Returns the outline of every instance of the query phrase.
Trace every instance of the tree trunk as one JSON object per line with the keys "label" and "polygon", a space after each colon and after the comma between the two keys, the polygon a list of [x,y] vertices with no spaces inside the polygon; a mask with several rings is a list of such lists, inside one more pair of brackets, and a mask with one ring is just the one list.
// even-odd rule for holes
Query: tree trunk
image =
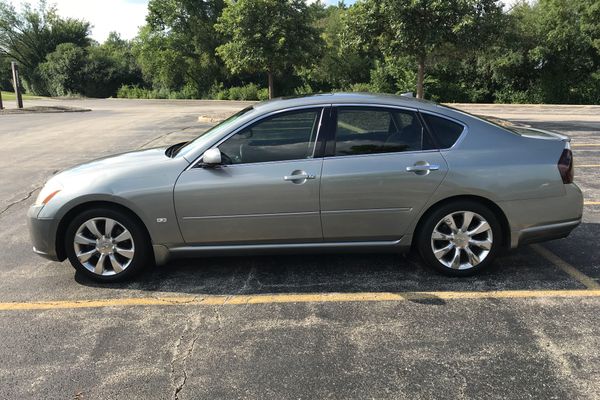
{"label": "tree trunk", "polygon": [[424,97],[424,86],[425,64],[425,58],[424,56],[420,56],[418,60],[418,65],[417,86],[417,98],[419,99],[423,99]]}
{"label": "tree trunk", "polygon": [[273,99],[275,94],[274,95],[274,90],[273,73],[270,71],[268,71],[268,83],[269,99]]}

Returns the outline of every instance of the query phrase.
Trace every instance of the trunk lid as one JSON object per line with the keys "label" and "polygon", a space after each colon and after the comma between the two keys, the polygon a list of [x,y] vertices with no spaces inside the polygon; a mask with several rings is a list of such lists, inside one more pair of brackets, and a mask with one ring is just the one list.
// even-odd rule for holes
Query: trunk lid
{"label": "trunk lid", "polygon": [[551,131],[535,128],[528,125],[515,123],[504,119],[487,116],[479,116],[482,118],[491,123],[520,136],[536,139],[549,140],[558,140],[566,142],[570,142],[571,141],[570,137]]}

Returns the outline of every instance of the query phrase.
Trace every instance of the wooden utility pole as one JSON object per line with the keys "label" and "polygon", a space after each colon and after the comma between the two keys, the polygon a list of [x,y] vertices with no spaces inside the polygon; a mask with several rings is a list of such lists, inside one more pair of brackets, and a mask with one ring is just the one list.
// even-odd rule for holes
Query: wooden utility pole
{"label": "wooden utility pole", "polygon": [[13,77],[13,84],[17,101],[17,105],[19,109],[23,108],[23,104],[21,92],[19,83],[19,79],[18,68],[17,63],[13,61],[14,62],[11,62]]}
{"label": "wooden utility pole", "polygon": [[3,108],[2,95],[0,90],[0,110],[3,110],[4,106]]}

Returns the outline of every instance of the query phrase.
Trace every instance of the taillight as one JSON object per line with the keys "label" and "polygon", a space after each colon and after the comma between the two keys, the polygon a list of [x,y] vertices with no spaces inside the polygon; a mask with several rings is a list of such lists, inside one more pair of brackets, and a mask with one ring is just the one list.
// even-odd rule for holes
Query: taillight
{"label": "taillight", "polygon": [[573,161],[573,157],[572,152],[569,148],[565,148],[562,153],[560,158],[558,162],[558,167],[562,180],[564,184],[568,184],[573,183],[574,174]]}

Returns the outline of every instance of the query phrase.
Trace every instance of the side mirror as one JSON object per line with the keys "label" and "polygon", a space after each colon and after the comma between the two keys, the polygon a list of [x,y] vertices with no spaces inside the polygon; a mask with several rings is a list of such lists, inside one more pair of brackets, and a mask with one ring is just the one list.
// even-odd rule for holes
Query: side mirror
{"label": "side mirror", "polygon": [[202,157],[202,165],[209,167],[214,167],[219,165],[222,163],[221,152],[218,148],[213,148],[204,152],[204,153]]}

